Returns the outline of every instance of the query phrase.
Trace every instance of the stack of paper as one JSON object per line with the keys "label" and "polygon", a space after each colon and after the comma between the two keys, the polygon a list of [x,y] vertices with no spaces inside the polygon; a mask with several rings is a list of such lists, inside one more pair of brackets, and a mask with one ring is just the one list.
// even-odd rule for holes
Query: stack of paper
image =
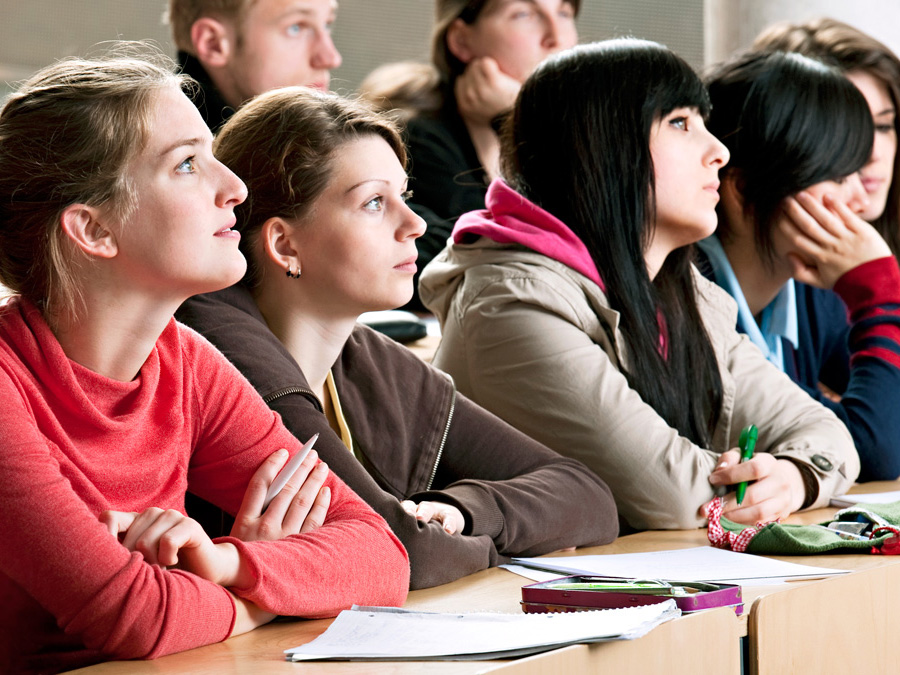
{"label": "stack of paper", "polygon": [[707,546],[684,549],[641,553],[579,556],[552,558],[514,558],[513,562],[523,566],[546,570],[564,575],[587,575],[630,578],[734,583],[742,585],[755,585],[784,580],[812,579],[847,573],[847,570],[824,568],[790,563],[755,555],[730,551]]}
{"label": "stack of paper", "polygon": [[891,492],[862,494],[847,494],[831,498],[829,505],[842,508],[858,504],[883,504],[894,503],[900,501],[900,491],[895,491]]}
{"label": "stack of paper", "polygon": [[320,660],[479,660],[527,655],[578,643],[631,639],[642,636],[658,625],[681,614],[672,599],[662,603],[638,607],[569,613],[544,614],[459,613],[453,614],[417,612],[381,607],[357,607],[342,612],[324,634],[305,645],[284,651],[288,661]]}

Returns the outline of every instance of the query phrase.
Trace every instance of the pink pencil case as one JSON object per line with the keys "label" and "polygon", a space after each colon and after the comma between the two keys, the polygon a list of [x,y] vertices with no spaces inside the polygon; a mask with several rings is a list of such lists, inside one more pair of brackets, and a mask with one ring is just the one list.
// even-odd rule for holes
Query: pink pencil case
{"label": "pink pencil case", "polygon": [[587,576],[571,576],[522,586],[522,610],[527,613],[565,612],[641,606],[660,603],[672,598],[683,613],[690,613],[706,609],[725,606],[732,607],[738,616],[744,612],[740,585],[717,583],[621,579]]}

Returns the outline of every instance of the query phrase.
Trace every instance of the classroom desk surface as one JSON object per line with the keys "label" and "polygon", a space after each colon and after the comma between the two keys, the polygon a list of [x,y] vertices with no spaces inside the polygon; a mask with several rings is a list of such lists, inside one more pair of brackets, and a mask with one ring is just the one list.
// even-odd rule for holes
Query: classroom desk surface
{"label": "classroom desk surface", "polygon": [[[289,663],[283,660],[283,651],[314,639],[328,627],[330,620],[278,622],[226,641],[149,661],[110,662],[74,671],[86,675],[122,673],[136,674],[187,673],[206,675],[254,673],[300,673],[307,675],[359,675],[373,672],[389,675],[409,675],[422,672],[449,675],[496,672],[505,675],[537,675],[541,673],[581,673],[608,672],[626,675],[665,671],[672,675],[738,675],[740,669],[738,645],[738,623],[731,609],[721,608],[680,618],[657,627],[639,640],[573,646],[520,659],[471,662],[319,662]],[[405,608],[427,611],[476,611],[519,612],[520,587],[529,580],[497,568],[483,571],[440,587],[411,592]],[[712,646],[699,656],[677,648],[694,642],[708,639]]]}
{"label": "classroom desk surface", "polygon": [[[900,630],[900,611],[891,609],[900,595],[900,557],[858,554],[792,557],[779,559],[861,572],[830,579],[744,587],[745,616],[737,618],[725,608],[684,617],[659,627],[640,640],[592,645],[580,645],[517,660],[470,662],[315,663],[293,664],[282,661],[282,651],[313,639],[326,629],[331,620],[277,622],[221,643],[149,661],[111,662],[76,671],[88,675],[120,673],[242,673],[297,672],[297,667],[312,675],[374,672],[392,674],[426,672],[440,674],[497,672],[504,675],[561,672],[650,672],[727,674],[739,672],[739,636],[750,636],[750,673],[809,672],[893,672],[892,639]],[[425,611],[486,611],[519,612],[520,587],[529,581],[502,569],[489,569],[440,587],[411,592],[405,607]],[[588,548],[555,556],[643,552],[707,545],[706,530],[648,531],[622,537],[607,546]],[[787,522],[813,523],[826,520],[835,509],[825,508],[792,516]],[[888,482],[855,486],[854,492],[878,492],[900,489],[900,483]],[[696,644],[695,639],[710,647],[699,658],[696,650],[673,649],[675,645]],[[677,663],[677,654],[692,653],[686,663]]]}

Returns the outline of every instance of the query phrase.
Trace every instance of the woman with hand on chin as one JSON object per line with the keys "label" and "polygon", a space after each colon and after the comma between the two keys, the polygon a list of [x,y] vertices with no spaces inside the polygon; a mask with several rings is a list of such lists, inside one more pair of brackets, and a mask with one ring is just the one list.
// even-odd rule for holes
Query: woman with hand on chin
{"label": "woman with hand on chin", "polygon": [[[233,210],[247,196],[244,184],[212,156],[212,137],[168,60],[120,56],[98,61],[67,60],[42,70],[11,96],[0,114],[0,281],[16,294],[0,309],[0,422],[4,444],[0,459],[0,591],[5,605],[0,622],[0,670],[7,672],[55,672],[109,659],[149,658],[218,641],[268,622],[276,615],[331,616],[353,604],[400,604],[407,594],[408,566],[404,550],[381,519],[311,455],[264,512],[265,491],[299,445],[238,372],[205,340],[173,320],[174,310],[190,295],[227,286],[241,277],[247,265],[239,250]],[[186,489],[236,515],[232,536],[213,540],[183,510]]]}
{"label": "woman with hand on chin", "polygon": [[412,589],[433,586],[503,562],[513,555],[537,555],[568,547],[605,543],[617,536],[618,524],[608,488],[582,464],[560,456],[513,429],[457,393],[452,380],[419,359],[406,348],[355,322],[362,312],[395,308],[410,299],[416,263],[415,243],[425,226],[407,205],[406,153],[396,126],[361,103],[300,88],[271,91],[249,103],[229,121],[215,141],[216,156],[248,183],[249,200],[236,209],[242,247],[251,265],[241,285],[190,299],[179,311],[178,318],[202,333],[236,364],[299,439],[320,432],[317,448],[330,467],[386,519],[410,553]]}
{"label": "woman with hand on chin", "polygon": [[[551,54],[576,45],[578,38],[575,22],[581,0],[435,0],[436,21],[432,36],[432,65],[390,64],[372,72],[359,90],[370,101],[387,108],[405,108],[410,159],[410,187],[414,194],[410,205],[427,220],[428,230],[418,241],[420,269],[444,248],[455,220],[467,211],[483,208],[488,183],[498,175],[500,148],[497,125],[500,116],[512,108],[520,86],[540,61]],[[412,306],[420,308],[416,293]]]}
{"label": "woman with hand on chin", "polygon": [[897,153],[900,97],[900,58],[884,44],[854,27],[831,18],[819,18],[800,24],[786,22],[775,24],[762,31],[753,44],[753,51],[772,51],[797,52],[838,68],[864,95],[874,122],[874,139],[869,159],[859,172],[868,200],[858,215],[872,224],[890,246],[895,256],[900,256],[900,179],[900,157]]}
{"label": "woman with hand on chin", "polygon": [[861,459],[861,480],[892,480],[900,476],[900,362],[900,270],[886,241],[862,217],[870,203],[859,175],[872,157],[873,121],[862,93],[836,69],[795,53],[748,53],[717,68],[710,77],[709,88],[713,106],[709,128],[731,149],[732,162],[724,172],[717,234],[699,245],[708,260],[707,273],[739,302],[738,329],[748,335],[774,365],[839,416],[851,432]]}
{"label": "woman with hand on chin", "polygon": [[[692,244],[715,231],[720,169],[727,164],[729,152],[703,125],[710,106],[705,89],[689,65],[665,48],[652,42],[624,39],[576,47],[545,60],[525,82],[503,136],[503,180],[492,183],[485,210],[464,215],[457,223],[450,246],[423,271],[420,289],[424,301],[441,319],[443,336],[434,363],[454,376],[462,392],[529,435],[564,454],[584,462],[611,486],[621,516],[634,528],[682,528],[702,526],[715,488],[753,480],[741,505],[729,494],[723,507],[728,518],[745,523],[776,519],[802,508],[827,504],[830,496],[847,488],[858,474],[858,461],[845,427],[830,412],[807,397],[734,330],[734,302],[692,268]],[[758,452],[752,460],[738,465],[737,441],[742,427],[754,423],[760,428]]]}

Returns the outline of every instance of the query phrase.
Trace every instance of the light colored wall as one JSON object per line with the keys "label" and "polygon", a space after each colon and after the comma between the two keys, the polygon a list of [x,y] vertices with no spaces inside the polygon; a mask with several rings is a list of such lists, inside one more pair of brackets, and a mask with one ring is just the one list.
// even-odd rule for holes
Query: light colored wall
{"label": "light colored wall", "polygon": [[[747,47],[762,28],[777,20],[801,21],[824,15],[834,16],[867,31],[900,53],[900,0],[584,0],[578,28],[584,41],[623,35],[632,35],[657,40],[674,49],[696,67],[723,59],[735,50]],[[0,95],[41,66],[66,55],[83,54],[102,41],[116,39],[154,39],[167,53],[173,53],[168,27],[161,22],[166,0],[0,0]],[[334,85],[344,91],[353,91],[367,72],[380,63],[405,59],[427,59],[433,3],[428,0],[340,0],[339,20],[335,29],[335,40],[344,57],[344,64],[335,72]]]}
{"label": "light colored wall", "polygon": [[[9,88],[8,83],[23,79],[42,66],[67,55],[82,55],[96,43],[117,38],[156,40],[168,53],[173,54],[168,28],[160,22],[166,0],[0,0],[0,96]],[[433,4],[430,0],[340,0],[339,18],[334,33],[335,41],[344,58],[344,63],[334,74],[334,86],[343,91],[354,91],[367,72],[381,63],[407,59],[427,59]],[[627,34],[664,42],[698,67],[703,61],[703,0],[583,0],[579,26],[583,40],[594,40]]]}
{"label": "light colored wall", "polygon": [[765,27],[778,21],[804,22],[816,17],[829,16],[850,24],[870,34],[883,42],[896,52],[900,54],[900,0],[706,0],[704,21],[705,27],[705,63],[714,63],[725,59],[733,52],[749,47],[758,33]]}

